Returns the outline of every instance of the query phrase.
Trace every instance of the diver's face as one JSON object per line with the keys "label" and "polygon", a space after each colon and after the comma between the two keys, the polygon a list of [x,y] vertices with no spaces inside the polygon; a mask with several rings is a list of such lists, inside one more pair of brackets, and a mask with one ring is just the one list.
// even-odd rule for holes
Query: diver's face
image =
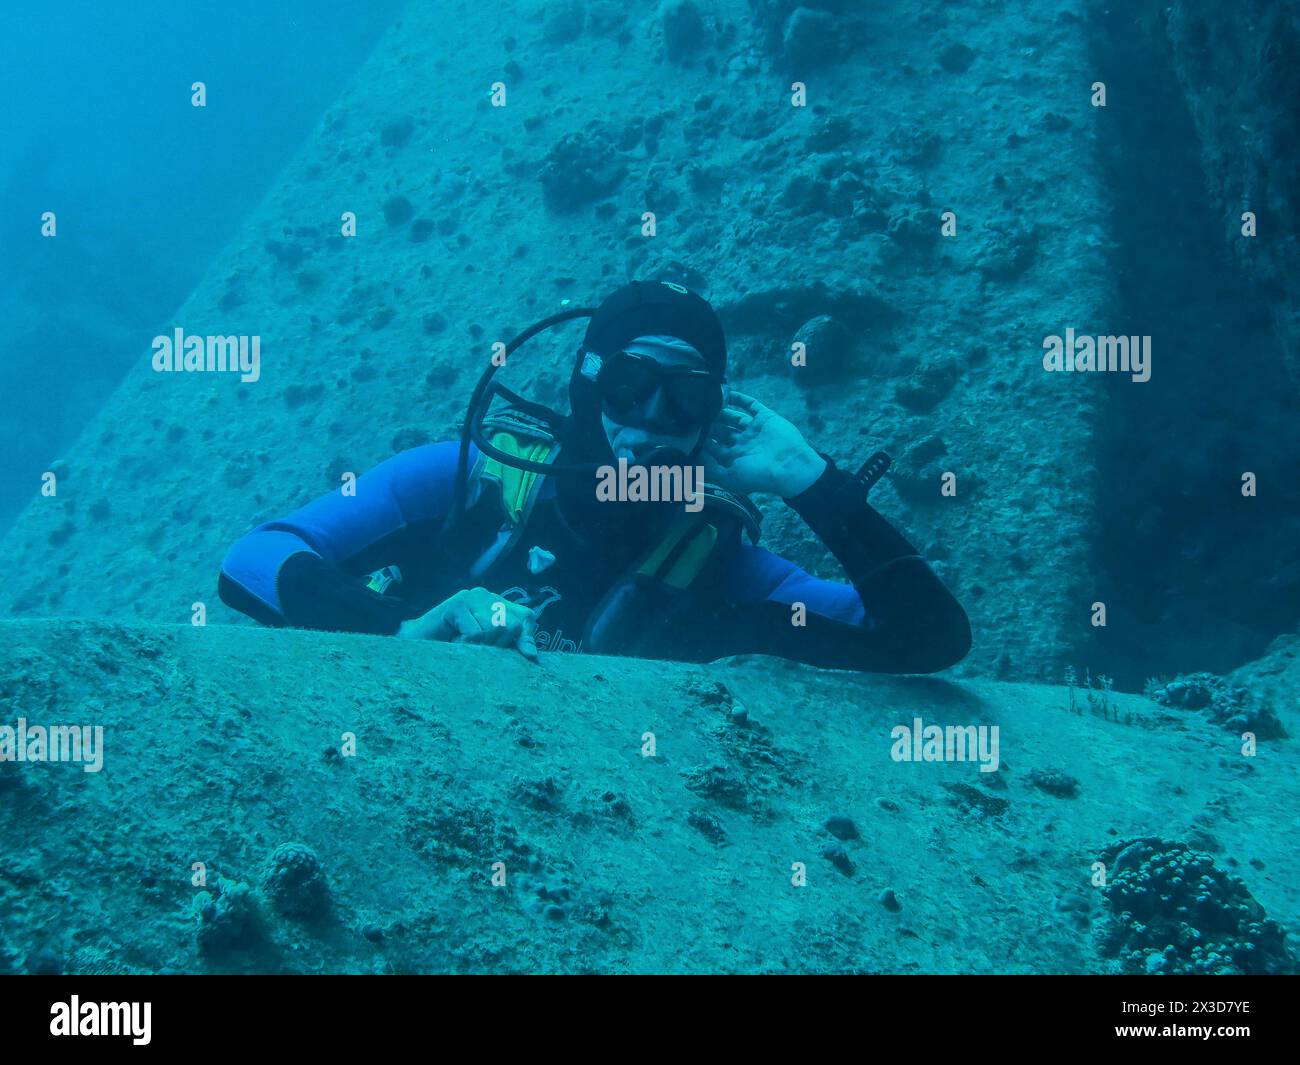
{"label": "diver's face", "polygon": [[[631,463],[643,462],[654,449],[667,447],[688,454],[695,450],[707,426],[703,424],[684,433],[677,427],[670,428],[674,421],[668,406],[670,401],[661,388],[656,390],[637,407],[634,425],[625,424],[607,411],[602,411],[601,419],[606,437],[615,458],[622,458]],[[690,352],[669,350],[657,350],[650,356],[661,365],[707,370],[707,364],[701,356]]]}

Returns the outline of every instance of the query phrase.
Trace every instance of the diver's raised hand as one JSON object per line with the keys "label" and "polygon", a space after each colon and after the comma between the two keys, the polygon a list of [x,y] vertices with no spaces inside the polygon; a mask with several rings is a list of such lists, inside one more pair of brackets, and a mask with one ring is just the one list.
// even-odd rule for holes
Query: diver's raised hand
{"label": "diver's raised hand", "polygon": [[725,488],[739,493],[770,492],[788,498],[798,495],[813,484],[826,468],[826,461],[811,447],[793,424],[749,395],[729,389],[725,405],[709,430],[704,455],[712,462],[707,476]]}
{"label": "diver's raised hand", "polygon": [[532,661],[537,661],[538,651],[535,640],[537,622],[535,610],[504,600],[500,596],[481,587],[459,591],[418,618],[404,622],[396,635],[405,638],[457,642],[477,643],[514,648]]}

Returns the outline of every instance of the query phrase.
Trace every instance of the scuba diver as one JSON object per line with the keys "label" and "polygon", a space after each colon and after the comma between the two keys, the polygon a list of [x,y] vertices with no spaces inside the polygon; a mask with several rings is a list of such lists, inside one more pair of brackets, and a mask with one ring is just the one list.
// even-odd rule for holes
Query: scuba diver
{"label": "scuba diver", "polygon": [[[965,611],[913,546],[867,502],[868,491],[890,463],[882,451],[852,474],[812,448],[792,423],[725,383],[727,352],[722,324],[707,301],[677,284],[633,281],[594,308],[564,311],[532,326],[505,347],[505,357],[534,335],[563,321],[590,317],[569,381],[570,413],[564,417],[491,381],[504,358],[487,367],[470,402],[461,439],[404,450],[356,479],[352,495],[337,489],[282,519],[260,525],[233,544],[222,565],[218,591],[225,604],[267,625],[502,645],[535,660],[539,651],[575,651],[701,662],[744,653],[775,655],[820,667],[892,673],[925,673],[947,668],[965,657],[972,638]],[[838,559],[851,583],[819,579],[758,545],[760,514],[747,497],[756,491],[781,496]],[[597,491],[616,467],[627,486],[638,474],[700,470],[702,483],[688,502]],[[507,402],[495,415],[489,408],[498,396]]]}

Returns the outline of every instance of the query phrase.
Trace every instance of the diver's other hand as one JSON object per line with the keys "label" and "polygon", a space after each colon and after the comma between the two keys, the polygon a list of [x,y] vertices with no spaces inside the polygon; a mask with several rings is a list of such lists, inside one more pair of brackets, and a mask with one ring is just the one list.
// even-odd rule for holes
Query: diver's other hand
{"label": "diver's other hand", "polygon": [[405,638],[457,642],[478,643],[515,648],[528,659],[537,662],[538,650],[535,640],[537,617],[532,609],[507,601],[481,586],[457,592],[418,618],[403,622],[396,635]]}
{"label": "diver's other hand", "polygon": [[770,492],[789,498],[800,494],[815,482],[826,468],[826,462],[808,443],[792,423],[747,394],[729,390],[725,405],[708,432],[705,455],[712,460],[722,486],[741,493]]}

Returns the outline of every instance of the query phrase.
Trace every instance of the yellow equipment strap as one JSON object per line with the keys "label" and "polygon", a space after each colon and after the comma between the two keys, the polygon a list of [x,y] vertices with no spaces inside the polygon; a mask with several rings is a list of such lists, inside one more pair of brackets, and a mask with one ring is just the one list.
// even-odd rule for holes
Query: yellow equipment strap
{"label": "yellow equipment strap", "polygon": [[[497,478],[502,485],[501,498],[506,518],[512,524],[517,524],[526,507],[535,485],[541,474],[505,465],[494,459],[486,458],[483,473]],[[492,437],[491,442],[496,448],[533,462],[544,463],[551,452],[553,446],[550,442],[538,440],[521,440],[513,434],[502,431]]]}
{"label": "yellow equipment strap", "polygon": [[[712,523],[689,517],[678,522],[641,564],[639,571],[643,576],[654,577],[675,588],[684,589],[692,583],[712,554],[718,535],[718,530]],[[660,573],[667,563],[667,572]]]}
{"label": "yellow equipment strap", "polygon": [[[674,524],[665,537],[643,561],[637,570],[643,575],[657,579],[680,590],[689,587],[712,555],[719,536],[717,526],[697,515],[687,514]],[[501,485],[501,499],[506,518],[512,525],[517,525],[524,515],[541,474],[508,466],[485,455],[482,473],[498,480]],[[536,463],[545,463],[553,450],[552,442],[519,437],[501,430],[491,438],[491,443],[500,450]]]}

